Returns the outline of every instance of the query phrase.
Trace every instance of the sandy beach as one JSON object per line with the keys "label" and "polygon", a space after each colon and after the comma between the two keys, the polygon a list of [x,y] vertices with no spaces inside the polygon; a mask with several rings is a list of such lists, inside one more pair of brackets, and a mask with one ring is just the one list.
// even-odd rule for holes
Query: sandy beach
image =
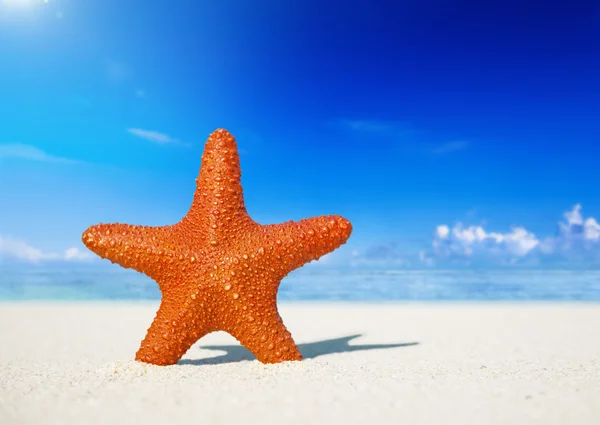
{"label": "sandy beach", "polygon": [[222,332],[209,335],[192,347],[177,366],[161,367],[137,363],[132,359],[156,311],[157,303],[0,303],[0,424],[103,424],[107,423],[182,424],[393,424],[600,424],[600,304],[337,304],[297,303],[280,305],[280,312],[306,360],[273,365],[260,364],[230,336]]}

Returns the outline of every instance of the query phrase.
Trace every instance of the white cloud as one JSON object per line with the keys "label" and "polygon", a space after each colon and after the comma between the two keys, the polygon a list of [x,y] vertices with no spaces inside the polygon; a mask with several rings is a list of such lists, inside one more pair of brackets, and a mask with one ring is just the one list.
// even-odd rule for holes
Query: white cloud
{"label": "white cloud", "polygon": [[584,227],[584,235],[585,239],[589,240],[598,241],[600,238],[600,225],[595,219],[590,217],[586,221]]}
{"label": "white cloud", "polygon": [[75,247],[71,247],[66,250],[64,254],[64,259],[70,261],[74,261],[87,260],[93,257],[92,256],[91,254],[80,249]]}
{"label": "white cloud", "polygon": [[23,240],[0,236],[0,257],[7,257],[35,264],[46,261],[85,261],[91,259],[92,255],[75,247],[67,249],[64,253],[46,252],[32,246]]}
{"label": "white cloud", "polygon": [[438,225],[436,229],[436,236],[441,239],[446,239],[448,236],[450,231],[448,226],[446,225]]}
{"label": "white cloud", "polygon": [[584,218],[582,214],[582,206],[576,203],[571,210],[564,213],[565,220],[558,223],[558,231],[556,237],[547,238],[544,242],[543,251],[548,254],[560,254],[570,256],[576,254],[581,255],[600,254],[600,225],[597,220],[593,217]]}
{"label": "white cloud", "polygon": [[34,146],[15,143],[17,144],[4,144],[0,145],[0,158],[13,158],[37,161],[51,162],[68,163],[79,163],[79,161],[57,156],[53,156]]}
{"label": "white cloud", "polygon": [[584,220],[581,211],[582,208],[580,204],[576,204],[571,211],[566,212],[564,216],[566,219],[566,223],[563,222],[559,223],[559,237],[571,239],[572,238],[581,238],[587,241],[598,241],[600,238],[600,226],[594,217],[590,217]]}
{"label": "white cloud", "polygon": [[514,227],[507,233],[488,232],[481,226],[474,226],[464,227],[460,222],[451,229],[446,225],[437,226],[432,244],[432,255],[426,258],[423,253],[420,259],[430,261],[431,257],[444,258],[461,257],[465,258],[484,253],[499,255],[500,254],[518,258],[523,257],[536,248],[540,243],[536,236],[522,227]]}
{"label": "white cloud", "polygon": [[165,145],[168,144],[173,144],[186,145],[178,140],[168,135],[157,131],[140,129],[138,128],[131,128],[126,131],[135,136],[151,142]]}
{"label": "white cloud", "polygon": [[555,259],[570,260],[590,257],[594,259],[600,258],[600,225],[594,217],[584,218],[581,213],[581,205],[577,204],[569,211],[564,214],[565,220],[558,223],[558,232],[556,236],[540,239],[533,233],[521,226],[515,226],[506,233],[489,231],[482,226],[468,226],[458,223],[451,228],[444,224],[436,226],[430,250],[420,252],[419,256],[422,263],[431,265],[437,260],[453,260],[457,259],[468,260],[475,258],[480,259],[497,260],[501,262],[516,263],[526,258],[537,256],[538,259]]}
{"label": "white cloud", "polygon": [[449,153],[465,149],[469,146],[469,142],[465,141],[455,141],[451,142],[445,143],[431,149],[430,152],[436,155],[440,155]]}

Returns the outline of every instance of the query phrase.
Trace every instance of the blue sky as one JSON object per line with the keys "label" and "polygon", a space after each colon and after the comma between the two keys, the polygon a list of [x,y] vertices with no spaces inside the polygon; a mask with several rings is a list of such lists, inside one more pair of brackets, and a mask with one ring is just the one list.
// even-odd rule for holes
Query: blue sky
{"label": "blue sky", "polygon": [[260,223],[272,223],[324,214],[339,214],[351,219],[355,231],[347,244],[318,263],[318,267],[401,268],[494,267],[597,268],[600,263],[600,171],[600,1],[555,2],[434,0],[393,2],[280,2],[271,0],[203,2],[193,1],[132,1],[0,0],[0,255],[4,265],[97,263],[80,241],[81,233],[91,224],[116,221],[150,225],[174,224],[187,212],[191,202],[204,142],[212,130],[224,126],[236,136],[241,153],[242,179],[248,212]]}

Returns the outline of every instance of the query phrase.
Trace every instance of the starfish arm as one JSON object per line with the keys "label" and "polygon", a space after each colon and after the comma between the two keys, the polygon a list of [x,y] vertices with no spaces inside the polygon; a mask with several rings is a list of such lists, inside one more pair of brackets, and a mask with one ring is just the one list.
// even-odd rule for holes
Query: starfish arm
{"label": "starfish arm", "polygon": [[172,226],[157,227],[145,226],[134,226],[116,223],[118,224],[101,224],[92,226],[83,233],[82,240],[87,247],[101,257],[109,260],[126,268],[130,268],[154,278],[158,276],[165,265],[176,260],[178,256],[174,249],[168,242]]}
{"label": "starfish arm", "polygon": [[177,301],[163,298],[156,316],[149,329],[136,354],[137,361],[159,365],[171,365],[176,363],[189,349],[196,341],[213,330],[200,316],[196,310],[183,308]]}
{"label": "starfish arm", "polygon": [[352,226],[348,220],[339,216],[331,215],[308,218],[295,222],[290,222],[274,225],[264,226],[264,233],[263,237],[267,246],[271,247],[268,254],[272,257],[273,263],[278,265],[278,269],[285,275],[291,271],[311,261],[318,259],[322,256],[333,251],[346,242],[352,231]]}
{"label": "starfish arm", "polygon": [[239,155],[235,139],[227,130],[219,129],[210,135],[206,143],[199,175],[196,181],[196,189],[190,210],[182,220],[183,225],[205,232],[214,240],[218,239],[221,235],[230,233],[231,227],[242,222],[251,222],[245,208],[241,183],[241,172]]}
{"label": "starfish arm", "polygon": [[254,355],[261,363],[275,363],[292,360],[301,360],[302,356],[291,335],[285,326],[277,310],[274,299],[270,303],[263,305],[262,308],[250,308],[241,316],[241,320],[232,327],[224,330],[233,336]]}

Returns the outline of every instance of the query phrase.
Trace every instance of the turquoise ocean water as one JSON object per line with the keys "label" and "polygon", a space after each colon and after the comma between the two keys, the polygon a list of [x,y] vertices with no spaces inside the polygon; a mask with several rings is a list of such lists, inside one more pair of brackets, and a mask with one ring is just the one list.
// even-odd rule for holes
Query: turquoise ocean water
{"label": "turquoise ocean water", "polygon": [[[282,282],[279,293],[279,301],[309,300],[388,301],[518,301],[600,301],[600,271],[368,271],[331,271],[297,270],[286,277]],[[3,271],[0,275],[0,300],[155,300],[161,297],[156,283],[144,275],[129,270],[47,269],[36,269],[25,271]]]}

